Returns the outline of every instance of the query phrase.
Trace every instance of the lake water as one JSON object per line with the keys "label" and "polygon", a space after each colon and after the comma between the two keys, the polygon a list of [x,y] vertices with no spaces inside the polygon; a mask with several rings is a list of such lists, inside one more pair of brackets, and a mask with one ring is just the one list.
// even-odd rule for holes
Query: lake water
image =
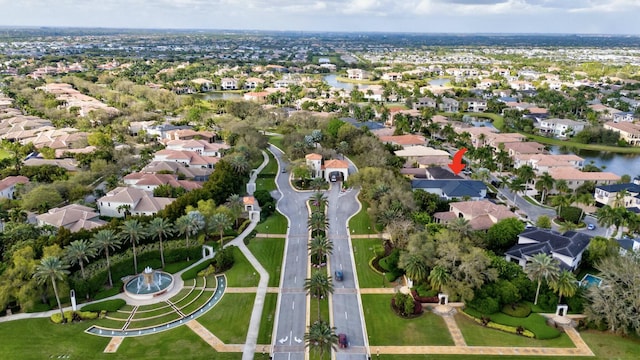
{"label": "lake water", "polygon": [[586,150],[579,150],[576,152],[569,151],[569,149],[561,148],[558,146],[550,146],[550,154],[570,154],[574,153],[579,156],[585,159],[585,164],[592,164],[597,166],[607,172],[611,172],[621,176],[627,174],[633,178],[637,175],[640,175],[640,156],[637,154],[624,154],[610,153]]}
{"label": "lake water", "polygon": [[351,83],[341,82],[337,80],[337,75],[335,74],[330,74],[332,75],[327,75],[323,77],[324,81],[326,82],[332,87],[348,90],[352,90],[355,84]]}
{"label": "lake water", "polygon": [[434,79],[429,81],[429,85],[436,87],[437,86],[442,86],[451,81],[452,80],[444,78],[440,78],[438,79]]}

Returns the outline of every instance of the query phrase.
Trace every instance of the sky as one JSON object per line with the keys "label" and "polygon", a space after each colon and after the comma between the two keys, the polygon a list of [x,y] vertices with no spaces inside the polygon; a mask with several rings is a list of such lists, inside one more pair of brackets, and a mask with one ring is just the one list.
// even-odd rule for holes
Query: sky
{"label": "sky", "polygon": [[54,0],[0,0],[0,26],[43,26],[133,28],[204,29],[234,29],[257,30],[414,32],[423,33],[546,33],[621,34],[640,35],[640,0]]}

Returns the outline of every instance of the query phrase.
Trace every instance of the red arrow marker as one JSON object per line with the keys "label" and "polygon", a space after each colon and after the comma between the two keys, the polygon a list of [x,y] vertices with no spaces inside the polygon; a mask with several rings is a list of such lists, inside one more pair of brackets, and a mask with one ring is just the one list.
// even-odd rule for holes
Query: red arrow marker
{"label": "red arrow marker", "polygon": [[466,165],[462,163],[463,154],[464,155],[467,150],[466,148],[461,148],[463,149],[458,150],[454,156],[453,157],[453,162],[449,164],[448,165],[455,175],[459,174],[464,168],[465,166]]}

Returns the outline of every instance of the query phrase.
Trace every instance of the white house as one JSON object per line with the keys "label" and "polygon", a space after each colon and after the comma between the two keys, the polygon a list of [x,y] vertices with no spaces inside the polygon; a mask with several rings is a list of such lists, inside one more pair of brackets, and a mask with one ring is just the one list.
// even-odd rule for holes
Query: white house
{"label": "white house", "polygon": [[323,166],[324,176],[325,180],[329,182],[342,181],[346,181],[348,178],[348,170],[349,166],[348,162],[342,160],[333,159],[325,161]]}
{"label": "white house", "polygon": [[449,98],[444,97],[439,105],[440,112],[441,111],[446,112],[458,112],[459,110],[459,103],[457,100]]}
{"label": "white house", "polygon": [[205,156],[192,151],[184,151],[167,149],[163,149],[154,154],[154,161],[169,161],[178,162],[191,167],[214,168],[215,164],[221,159],[217,157]]}
{"label": "white house", "polygon": [[575,270],[580,263],[584,252],[587,248],[591,239],[590,235],[573,231],[568,231],[563,234],[552,230],[535,228],[526,229],[526,230],[519,235],[518,243],[505,253],[506,260],[516,262],[523,268],[525,268],[528,260],[535,255],[540,253],[544,253],[551,256],[559,261],[561,268],[569,270]]}
{"label": "white house", "polygon": [[237,90],[238,86],[238,80],[237,80],[233,78],[222,78],[221,81],[221,89],[224,90]]}
{"label": "white house", "polygon": [[348,69],[347,72],[347,77],[350,79],[359,80],[363,80],[367,79],[368,75],[366,71],[361,69]]}
{"label": "white house", "polygon": [[108,192],[109,193],[97,200],[98,207],[101,216],[116,217],[124,217],[127,212],[133,215],[153,215],[164,208],[175,200],[171,198],[153,197],[152,193],[139,189],[124,187],[118,187]]}
{"label": "white house", "polygon": [[229,145],[222,143],[211,143],[205,140],[197,140],[173,140],[166,142],[166,149],[180,151],[188,151],[197,153],[198,155],[222,158],[224,151],[229,149],[231,147]]}
{"label": "white house", "polygon": [[307,166],[311,169],[313,178],[322,177],[322,155],[314,153],[313,153],[305,155],[305,159]]}
{"label": "white house", "polygon": [[578,121],[567,119],[561,119],[555,118],[553,119],[545,119],[540,122],[540,132],[543,133],[552,134],[557,137],[562,138],[572,136],[584,130],[585,124],[586,123]]}
{"label": "white house", "polygon": [[21,184],[25,184],[29,182],[28,178],[24,176],[9,176],[0,181],[0,198],[14,199],[14,195],[16,187],[16,185]]}
{"label": "white house", "polygon": [[38,226],[50,225],[57,228],[64,227],[72,232],[76,232],[82,229],[89,230],[105,225],[105,221],[99,219],[99,214],[92,208],[76,204],[71,204],[63,207],[50,209],[47,213],[36,215]]}

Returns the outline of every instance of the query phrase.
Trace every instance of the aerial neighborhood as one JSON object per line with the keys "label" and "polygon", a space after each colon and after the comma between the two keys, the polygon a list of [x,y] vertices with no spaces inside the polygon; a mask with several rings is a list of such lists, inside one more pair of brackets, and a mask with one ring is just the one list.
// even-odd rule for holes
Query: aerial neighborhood
{"label": "aerial neighborhood", "polygon": [[640,256],[640,54],[635,43],[611,49],[594,37],[558,49],[532,36],[530,46],[508,36],[494,44],[459,37],[449,45],[430,45],[430,38],[373,35],[364,39],[294,34],[94,31],[75,35],[43,29],[41,33],[22,30],[0,34],[0,332],[0,358],[143,358],[159,346],[158,358],[225,359],[399,359],[408,354],[467,356],[519,355],[632,359],[640,355]]}

